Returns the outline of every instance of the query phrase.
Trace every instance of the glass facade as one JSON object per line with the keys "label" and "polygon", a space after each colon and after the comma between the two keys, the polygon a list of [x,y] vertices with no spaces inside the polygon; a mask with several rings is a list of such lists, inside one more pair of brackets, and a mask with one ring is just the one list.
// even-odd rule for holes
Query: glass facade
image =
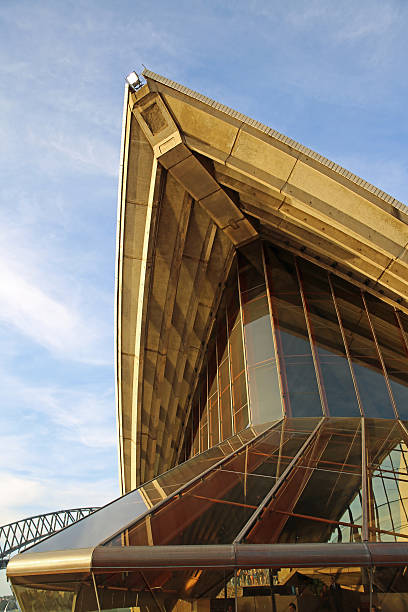
{"label": "glass facade", "polygon": [[284,419],[268,428],[179,490],[177,496],[171,496],[104,543],[108,546],[186,545],[192,542],[197,545],[240,543],[254,544],[357,543],[365,541],[378,542],[408,541],[408,435],[403,423],[393,420],[321,417]]}
{"label": "glass facade", "polygon": [[[237,251],[210,335],[187,414],[184,439],[179,465],[29,550],[31,554],[91,547],[103,561],[86,574],[69,570],[65,576],[37,575],[11,578],[23,611],[44,609],[84,612],[94,610],[202,612],[268,610],[275,612],[368,611],[401,612],[408,609],[408,583],[404,542],[408,545],[408,315],[328,270],[269,243],[258,241]],[[196,548],[197,562],[179,566],[170,557]],[[256,548],[256,562],[239,563],[239,555]],[[145,566],[135,569],[128,561],[147,554]],[[151,562],[147,552],[159,549],[160,561]],[[278,546],[278,561],[267,562]],[[224,567],[217,557],[227,555]]]}
{"label": "glass facade", "polygon": [[406,314],[331,272],[272,244],[257,242],[240,250],[234,263],[227,288],[220,306],[193,399],[181,458],[186,458],[199,453],[251,424],[267,422],[283,417],[329,416],[346,417],[408,418],[408,318]]}
{"label": "glass facade", "polygon": [[52,585],[55,590],[39,588],[33,585],[14,587],[22,610],[29,612],[48,610],[66,612],[96,612],[101,609],[110,612],[268,612],[403,612],[408,608],[408,575],[406,566],[391,567],[375,566],[346,566],[307,567],[239,568],[233,570],[217,569],[176,570],[172,572],[149,569],[142,571],[112,572],[94,576],[94,579],[87,577],[73,590],[69,593],[69,582]]}

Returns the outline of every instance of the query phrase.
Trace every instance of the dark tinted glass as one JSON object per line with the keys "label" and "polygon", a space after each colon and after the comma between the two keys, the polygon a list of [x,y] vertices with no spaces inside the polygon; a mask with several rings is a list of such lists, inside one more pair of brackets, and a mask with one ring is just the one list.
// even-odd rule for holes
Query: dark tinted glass
{"label": "dark tinted glass", "polygon": [[370,323],[361,293],[357,288],[338,277],[332,276],[333,287],[352,362],[363,409],[365,415],[372,417],[394,418],[395,415],[384,375],[384,373]]}
{"label": "dark tinted glass", "polygon": [[298,264],[300,271],[306,304],[313,334],[312,339],[316,347],[317,359],[322,379],[329,414],[335,416],[360,416],[358,401],[340,326],[334,303],[327,273],[318,267],[303,260],[299,259]]}
{"label": "dark tinted glass", "polygon": [[376,421],[369,419],[366,423],[368,493],[369,498],[368,511],[370,540],[377,541],[401,541],[408,540],[408,451],[406,443],[407,437],[398,422]]}
{"label": "dark tinted glass", "polygon": [[28,552],[37,552],[91,547],[99,544],[116,532],[125,527],[156,504],[222,459],[235,451],[261,433],[266,425],[255,428],[247,428],[242,434],[237,435],[179,465],[139,488],[105,506],[99,510],[30,548]]}
{"label": "dark tinted glass", "polygon": [[284,371],[286,386],[286,404],[292,416],[317,416],[322,414],[322,410],[315,370],[295,266],[294,259],[291,254],[268,246],[265,251],[269,288],[276,333],[281,360],[281,366]]}
{"label": "dark tinted glass", "polygon": [[244,330],[244,339],[248,376],[251,422],[256,423],[265,422],[282,417],[282,407],[277,364],[263,268],[261,248],[258,242],[251,250],[249,257],[243,255],[239,256],[239,279]]}
{"label": "dark tinted glass", "polygon": [[370,294],[366,294],[365,298],[370,317],[375,333],[383,359],[396,409],[401,419],[405,418],[408,413],[408,354],[402,324],[402,319],[392,307]]}
{"label": "dark tinted glass", "polygon": [[[360,424],[360,419],[351,419],[346,423],[342,420],[325,422],[292,467],[290,472],[281,483],[260,519],[247,534],[245,543],[267,543],[284,542],[288,543],[309,542],[361,541],[361,494],[362,484],[361,461],[362,456]],[[353,505],[353,522],[345,516]]]}
{"label": "dark tinted glass", "polygon": [[231,543],[269,491],[310,434],[310,423],[306,423],[298,430],[295,423],[287,422],[262,435],[242,450],[183,491],[181,495],[172,499],[111,540],[108,544],[115,545],[132,545],[216,544]]}

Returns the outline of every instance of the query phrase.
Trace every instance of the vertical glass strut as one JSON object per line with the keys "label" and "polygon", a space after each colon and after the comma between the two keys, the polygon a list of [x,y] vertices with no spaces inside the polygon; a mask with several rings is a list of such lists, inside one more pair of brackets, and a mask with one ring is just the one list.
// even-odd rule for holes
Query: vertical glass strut
{"label": "vertical glass strut", "polygon": [[368,484],[367,473],[367,460],[366,437],[365,420],[363,417],[361,420],[361,426],[362,446],[361,444],[362,456],[361,460],[362,462],[362,541],[369,541],[368,522],[368,501],[367,488]]}

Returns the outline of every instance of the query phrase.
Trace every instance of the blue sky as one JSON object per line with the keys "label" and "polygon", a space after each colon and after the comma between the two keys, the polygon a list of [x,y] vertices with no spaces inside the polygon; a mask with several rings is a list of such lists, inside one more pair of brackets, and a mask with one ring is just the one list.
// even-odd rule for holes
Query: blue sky
{"label": "blue sky", "polygon": [[135,0],[2,0],[0,4],[0,347],[0,446],[2,453],[0,468],[0,524],[53,509],[102,504],[119,494],[117,462],[113,359],[113,313],[117,183],[124,76],[142,64],[259,120],[327,156],[400,199],[408,203],[407,35],[408,3],[404,0],[294,0],[284,3],[277,0],[152,2]]}

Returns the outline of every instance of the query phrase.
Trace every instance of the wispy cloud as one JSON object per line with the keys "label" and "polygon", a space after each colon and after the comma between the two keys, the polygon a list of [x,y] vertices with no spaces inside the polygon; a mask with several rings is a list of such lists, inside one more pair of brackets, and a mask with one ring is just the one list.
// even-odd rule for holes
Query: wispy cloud
{"label": "wispy cloud", "polygon": [[106,466],[116,462],[116,435],[113,388],[106,384],[70,387],[62,385],[39,385],[9,373],[1,366],[0,371],[0,384],[3,391],[3,401],[9,403],[11,397],[14,404],[12,415],[5,412],[0,413],[0,443],[3,458],[0,479],[4,495],[0,496],[0,525],[27,514],[46,511],[64,507],[99,505],[118,495],[118,482],[115,469],[106,471]]}
{"label": "wispy cloud", "polygon": [[69,293],[66,303],[54,298],[44,287],[37,285],[30,280],[30,262],[27,263],[28,272],[25,277],[9,260],[0,258],[0,273],[2,280],[0,287],[0,318],[5,324],[14,326],[20,332],[48,350],[56,354],[70,359],[95,363],[106,363],[106,356],[102,353],[98,355],[97,346],[100,337],[100,333],[92,321],[86,320],[73,304],[69,304]]}
{"label": "wispy cloud", "polygon": [[31,410],[40,414],[50,422],[59,427],[61,437],[67,444],[74,442],[92,448],[106,449],[110,447],[115,447],[117,441],[114,417],[114,398],[112,390],[104,390],[92,391],[77,389],[65,389],[54,386],[40,387],[24,386],[21,395],[26,403],[30,402]]}
{"label": "wispy cloud", "polygon": [[101,479],[91,482],[83,483],[66,480],[63,487],[58,479],[29,478],[0,471],[0,480],[3,490],[8,492],[0,498],[0,525],[30,517],[31,508],[36,508],[38,514],[59,510],[82,507],[99,506],[103,505],[118,497],[118,491],[112,479]]}
{"label": "wispy cloud", "polygon": [[119,159],[119,148],[112,146],[100,137],[85,136],[79,133],[73,135],[57,130],[50,130],[48,126],[43,125],[35,132],[31,132],[30,139],[45,151],[45,156],[42,160],[41,167],[47,172],[55,168],[67,170],[67,162],[71,165],[73,170],[80,173],[87,172],[104,175],[117,178],[118,173]]}
{"label": "wispy cloud", "polygon": [[[51,237],[46,241],[40,232],[42,228],[47,232],[50,221],[46,214],[46,206],[38,207],[35,199],[24,193],[13,193],[14,210],[21,214],[9,218],[4,209],[0,214],[0,273],[2,280],[0,287],[0,322],[5,326],[9,326],[60,358],[89,363],[102,364],[112,363],[111,349],[107,351],[106,343],[112,336],[111,322],[103,319],[100,313],[112,307],[112,297],[104,294],[101,288],[88,282],[85,291],[83,274],[89,263],[85,252],[81,255],[79,273],[74,277],[76,255],[69,250],[69,243],[64,253],[61,241]],[[66,227],[64,223],[57,231],[64,233]],[[54,210],[59,201],[54,199]],[[54,222],[53,231],[58,229]]]}

